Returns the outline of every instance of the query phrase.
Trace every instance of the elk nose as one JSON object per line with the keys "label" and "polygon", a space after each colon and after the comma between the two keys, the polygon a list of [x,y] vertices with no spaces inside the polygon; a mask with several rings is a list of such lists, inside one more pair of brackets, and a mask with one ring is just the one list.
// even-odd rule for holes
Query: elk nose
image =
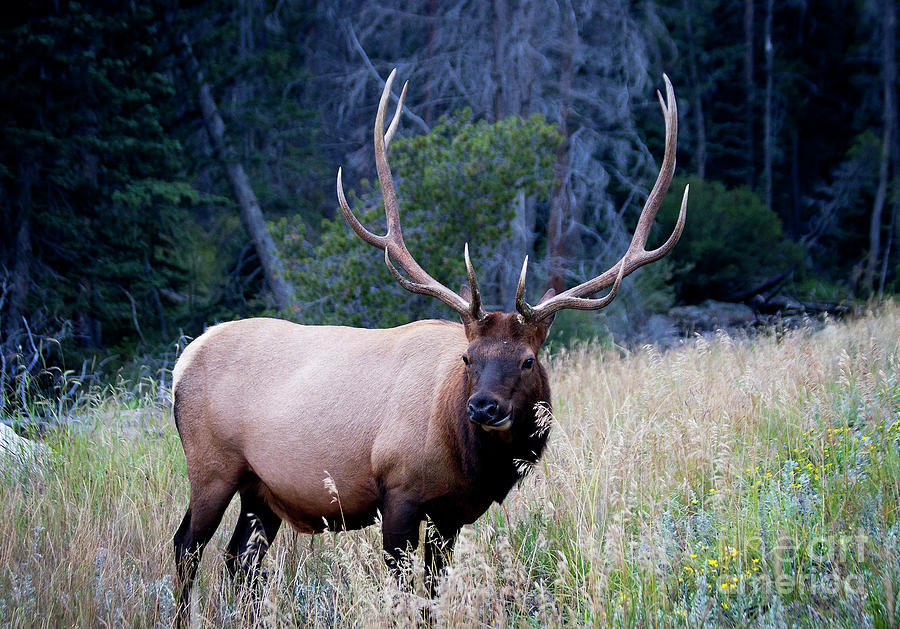
{"label": "elk nose", "polygon": [[496,418],[498,413],[499,405],[495,399],[485,396],[470,399],[467,406],[468,414],[471,421],[479,423],[488,423],[493,422]]}

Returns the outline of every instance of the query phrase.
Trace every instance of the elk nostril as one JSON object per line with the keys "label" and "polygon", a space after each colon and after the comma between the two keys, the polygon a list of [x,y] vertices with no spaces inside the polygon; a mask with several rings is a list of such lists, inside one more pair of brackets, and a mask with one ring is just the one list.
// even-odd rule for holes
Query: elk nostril
{"label": "elk nostril", "polygon": [[468,402],[467,408],[469,419],[478,423],[488,423],[495,420],[499,411],[499,402],[489,397],[475,398]]}
{"label": "elk nostril", "polygon": [[499,405],[497,401],[488,397],[472,399],[467,405],[468,414],[470,419],[474,421],[482,422],[495,420],[499,409]]}

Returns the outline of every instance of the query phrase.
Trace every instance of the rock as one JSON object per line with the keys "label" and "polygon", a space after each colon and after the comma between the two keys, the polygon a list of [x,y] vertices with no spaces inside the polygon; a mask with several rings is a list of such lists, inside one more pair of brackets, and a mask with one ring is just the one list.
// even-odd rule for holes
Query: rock
{"label": "rock", "polygon": [[698,305],[673,307],[669,310],[668,314],[686,334],[698,331],[712,331],[718,329],[739,326],[745,326],[754,322],[756,318],[753,309],[741,303],[730,303],[707,300]]}
{"label": "rock", "polygon": [[654,314],[650,316],[640,340],[645,343],[657,344],[663,347],[667,347],[675,345],[682,337],[680,329],[676,321],[673,317],[662,314]]}
{"label": "rock", "polygon": [[23,467],[33,464],[44,457],[46,453],[46,446],[20,436],[9,426],[4,423],[0,423],[0,467],[4,468]]}

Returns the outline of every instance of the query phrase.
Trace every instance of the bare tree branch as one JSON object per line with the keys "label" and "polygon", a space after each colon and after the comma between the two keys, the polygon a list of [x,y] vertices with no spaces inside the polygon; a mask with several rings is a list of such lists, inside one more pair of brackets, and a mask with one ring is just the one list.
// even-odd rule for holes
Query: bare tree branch
{"label": "bare tree branch", "polygon": [[119,287],[125,294],[128,298],[130,302],[131,306],[132,318],[133,323],[138,335],[141,340],[142,344],[146,345],[146,340],[142,333],[138,320],[137,316],[135,300],[134,299],[130,292],[120,285]]}
{"label": "bare tree branch", "polygon": [[[359,53],[370,72],[378,82],[380,87],[384,88],[385,82],[380,75],[372,63],[358,39],[351,23],[348,21],[345,22],[345,29],[350,40],[354,47]],[[402,113],[408,117],[421,127],[424,133],[429,133],[430,129],[423,119],[411,111],[409,106],[405,105]],[[396,103],[399,99],[392,91],[390,95],[392,101]]]}

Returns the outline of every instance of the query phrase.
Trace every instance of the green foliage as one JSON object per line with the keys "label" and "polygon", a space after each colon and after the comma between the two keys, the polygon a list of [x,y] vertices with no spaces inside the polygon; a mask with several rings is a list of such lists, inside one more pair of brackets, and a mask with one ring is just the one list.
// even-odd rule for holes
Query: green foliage
{"label": "green foliage", "polygon": [[613,341],[605,322],[605,318],[593,311],[563,310],[555,316],[545,347],[552,353],[558,349],[564,347],[570,348],[580,344],[596,343],[599,347],[606,347]]}
{"label": "green foliage", "polygon": [[[393,140],[390,158],[394,170],[402,214],[405,241],[416,260],[434,277],[451,288],[466,278],[461,245],[469,241],[470,253],[478,271],[478,263],[503,250],[513,216],[513,200],[520,191],[528,197],[544,197],[550,190],[554,152],[560,140],[556,130],[538,115],[527,119],[511,117],[492,124],[485,121],[472,122],[471,112],[461,111],[454,118],[444,119],[427,135]],[[420,317],[449,317],[446,307],[433,298],[413,295],[401,288],[388,274],[382,255],[356,236],[340,214],[333,220],[324,220],[317,235],[321,239],[315,247],[305,242],[297,221],[283,220],[275,225],[275,237],[288,264],[288,274],[299,292],[303,312],[289,314],[304,321],[380,327],[401,324]],[[374,190],[350,199],[358,217],[371,231],[384,232],[384,209]],[[483,264],[479,278],[483,293],[490,295],[494,285]]]}
{"label": "green foliage", "polygon": [[[757,195],[743,187],[728,190],[719,182],[702,181],[695,177],[675,179],[672,190],[682,190],[686,184],[690,185],[688,218],[684,232],[670,259],[676,266],[673,275],[678,296],[684,301],[697,302],[707,298],[726,299],[798,265],[802,257],[799,247],[784,238],[781,222],[775,213],[768,210]],[[668,234],[675,222],[680,206],[681,195],[669,194],[663,203],[658,221],[662,227],[662,233]]]}
{"label": "green foliage", "polygon": [[129,352],[135,345],[167,336],[165,320],[177,313],[173,305],[164,306],[159,295],[160,289],[178,290],[185,280],[184,270],[172,262],[172,252],[180,245],[175,225],[185,219],[182,209],[201,199],[186,179],[182,144],[167,131],[173,116],[172,99],[176,89],[167,70],[167,52],[161,39],[159,7],[141,5],[101,6],[75,3],[31,6],[3,25],[1,58],[4,68],[0,82],[0,124],[5,139],[0,154],[3,246],[8,257],[0,263],[11,268],[12,237],[26,215],[30,223],[32,262],[28,318],[73,322],[75,342],[87,349],[113,344]]}

